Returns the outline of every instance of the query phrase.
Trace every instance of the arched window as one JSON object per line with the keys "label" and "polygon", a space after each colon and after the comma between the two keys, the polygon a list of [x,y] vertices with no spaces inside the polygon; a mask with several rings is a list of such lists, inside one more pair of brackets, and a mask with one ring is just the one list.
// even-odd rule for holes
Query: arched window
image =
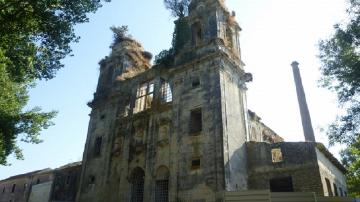
{"label": "arched window", "polygon": [[199,22],[195,22],[197,23],[192,24],[191,28],[192,34],[192,45],[195,46],[199,45],[199,44],[202,40],[203,36],[202,38],[202,33],[201,24]]}
{"label": "arched window", "polygon": [[158,168],[156,175],[155,197],[155,201],[158,202],[168,202],[169,196],[169,171],[167,167],[163,166],[162,166]]}
{"label": "arched window", "polygon": [[144,184],[144,177],[145,175],[143,169],[142,169],[138,167],[132,171],[131,178],[131,202],[143,202]]}

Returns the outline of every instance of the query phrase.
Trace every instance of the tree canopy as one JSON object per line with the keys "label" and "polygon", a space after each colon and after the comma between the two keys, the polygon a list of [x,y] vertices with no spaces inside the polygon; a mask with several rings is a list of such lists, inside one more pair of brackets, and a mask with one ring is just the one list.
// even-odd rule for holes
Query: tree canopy
{"label": "tree canopy", "polygon": [[190,3],[191,0],[164,0],[164,4],[166,8],[170,10],[173,17],[177,17],[181,18],[187,15],[188,11],[188,7]]}
{"label": "tree canopy", "polygon": [[322,63],[321,69],[322,75],[322,81],[323,86],[328,88],[337,93],[339,105],[345,109],[346,113],[339,116],[335,122],[329,128],[328,133],[329,139],[331,144],[338,143],[347,144],[348,148],[343,153],[343,161],[349,171],[348,177],[349,189],[353,195],[360,197],[359,191],[360,181],[360,165],[358,159],[360,159],[359,147],[360,141],[360,0],[349,0],[349,7],[347,11],[349,18],[347,23],[334,25],[335,33],[330,39],[322,40],[319,45],[320,53],[319,57]]}
{"label": "tree canopy", "polygon": [[56,112],[42,112],[40,108],[36,107],[27,111],[23,111],[29,99],[28,90],[34,85],[36,80],[41,79],[52,79],[58,70],[63,67],[61,60],[71,53],[71,43],[78,42],[79,38],[74,32],[74,25],[88,21],[87,13],[94,12],[102,5],[102,1],[98,0],[79,0],[75,1],[61,0],[0,0],[0,165],[6,165],[8,156],[13,152],[19,160],[22,158],[21,149],[16,145],[16,141],[20,140],[31,143],[40,143],[39,135],[41,130],[46,128],[52,125],[51,119],[55,116]]}
{"label": "tree canopy", "polygon": [[360,120],[360,39],[360,0],[350,0],[350,8],[347,10],[351,21],[346,25],[335,24],[335,34],[331,39],[320,41],[320,54],[319,56],[322,63],[321,71],[323,76],[322,81],[323,86],[328,88],[336,92],[338,96],[338,100],[341,105],[347,109],[347,114],[343,116],[339,117],[338,121],[331,126],[329,133],[331,143],[339,142],[342,143],[350,143],[354,142],[359,134]]}

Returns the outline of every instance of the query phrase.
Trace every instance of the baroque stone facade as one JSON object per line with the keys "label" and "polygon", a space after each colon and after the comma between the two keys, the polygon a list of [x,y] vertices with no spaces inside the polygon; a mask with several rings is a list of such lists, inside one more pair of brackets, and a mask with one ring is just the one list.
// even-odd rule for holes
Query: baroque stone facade
{"label": "baroque stone facade", "polygon": [[233,16],[225,7],[223,1],[201,0],[191,2],[189,9],[189,15],[181,21],[183,29],[180,33],[182,39],[181,50],[178,46],[170,66],[162,64],[150,67],[142,47],[133,39],[124,36],[114,47],[111,55],[100,62],[100,76],[97,90],[90,105],[92,109],[87,140],[84,153],[81,186],[78,196],[79,201],[177,201],[200,200],[213,201],[217,199],[216,193],[226,190],[247,190],[246,139],[248,135],[247,124],[247,111],[245,101],[246,82],[250,75],[245,73],[240,51],[239,36],[240,29]]}
{"label": "baroque stone facade", "polygon": [[[324,192],[314,144],[294,144],[280,143],[284,140],[264,124],[256,114],[246,108],[246,83],[252,80],[251,74],[245,72],[241,56],[239,33],[241,29],[235,20],[235,13],[231,13],[225,8],[223,0],[193,0],[189,7],[189,15],[176,21],[175,47],[161,58],[157,58],[158,64],[151,67],[149,55],[138,42],[124,34],[118,37],[112,46],[112,53],[100,62],[100,75],[97,89],[93,101],[88,104],[92,109],[83,160],[82,176],[76,201],[83,202],[116,201],[221,201],[223,191],[236,191],[254,189],[271,189],[275,191],[313,191],[323,196]],[[286,152],[295,155],[293,148],[298,148],[305,153],[311,151],[311,155],[289,160]],[[313,172],[317,173],[314,184],[297,182],[297,176],[301,178]],[[268,149],[279,143],[282,147],[275,150]],[[313,159],[309,168],[303,162]],[[287,179],[280,181],[275,180],[285,175]],[[264,161],[269,155],[273,161]],[[342,170],[336,174],[343,178]],[[289,171],[287,176],[282,170]],[[284,147],[290,150],[280,150]],[[262,152],[256,152],[262,148]]]}

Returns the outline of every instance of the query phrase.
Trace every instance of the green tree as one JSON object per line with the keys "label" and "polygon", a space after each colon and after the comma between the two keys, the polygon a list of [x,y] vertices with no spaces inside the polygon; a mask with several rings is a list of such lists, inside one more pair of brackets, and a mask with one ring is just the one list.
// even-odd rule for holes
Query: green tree
{"label": "green tree", "polygon": [[358,138],[358,140],[354,142],[354,143],[341,153],[343,157],[342,161],[343,163],[346,167],[348,171],[348,179],[347,181],[350,193],[354,196],[356,197],[360,197],[360,146],[360,138]]}
{"label": "green tree", "polygon": [[49,79],[53,78],[58,70],[63,67],[61,60],[71,53],[70,43],[78,42],[79,38],[74,34],[74,25],[88,21],[87,14],[96,11],[102,4],[102,0],[78,0],[74,1],[64,0],[0,0],[0,165],[6,165],[8,156],[13,152],[18,159],[22,159],[21,149],[15,144],[18,139],[30,143],[40,143],[39,135],[40,131],[52,125],[51,119],[55,116],[56,112],[42,112],[40,108],[36,107],[28,111],[23,111],[28,101],[28,90],[34,85],[36,80],[41,79]]}
{"label": "green tree", "polygon": [[190,3],[191,0],[164,0],[164,4],[166,8],[170,10],[173,17],[177,17],[181,18],[187,15],[188,11],[188,7]]}
{"label": "green tree", "polygon": [[330,39],[321,41],[319,45],[320,53],[319,57],[322,63],[321,69],[322,77],[321,81],[324,86],[337,93],[340,106],[344,108],[346,113],[339,116],[335,122],[329,128],[328,133],[329,139],[331,144],[338,143],[346,144],[350,147],[343,152],[343,161],[349,171],[348,177],[349,185],[349,190],[355,195],[359,196],[360,177],[360,165],[358,160],[360,157],[359,153],[360,135],[360,0],[349,0],[349,7],[347,11],[349,18],[347,24],[338,24],[334,26],[335,30],[334,34]]}

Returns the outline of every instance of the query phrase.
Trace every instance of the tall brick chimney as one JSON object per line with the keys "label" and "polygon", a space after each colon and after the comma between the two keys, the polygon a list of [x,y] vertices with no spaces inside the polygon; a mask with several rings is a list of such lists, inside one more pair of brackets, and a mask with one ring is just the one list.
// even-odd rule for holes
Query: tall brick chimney
{"label": "tall brick chimney", "polygon": [[311,119],[304,91],[300,74],[299,67],[298,68],[299,63],[295,61],[291,64],[293,70],[294,78],[296,87],[297,95],[300,111],[303,129],[304,134],[306,143],[307,142],[315,142],[315,137],[311,121]]}

